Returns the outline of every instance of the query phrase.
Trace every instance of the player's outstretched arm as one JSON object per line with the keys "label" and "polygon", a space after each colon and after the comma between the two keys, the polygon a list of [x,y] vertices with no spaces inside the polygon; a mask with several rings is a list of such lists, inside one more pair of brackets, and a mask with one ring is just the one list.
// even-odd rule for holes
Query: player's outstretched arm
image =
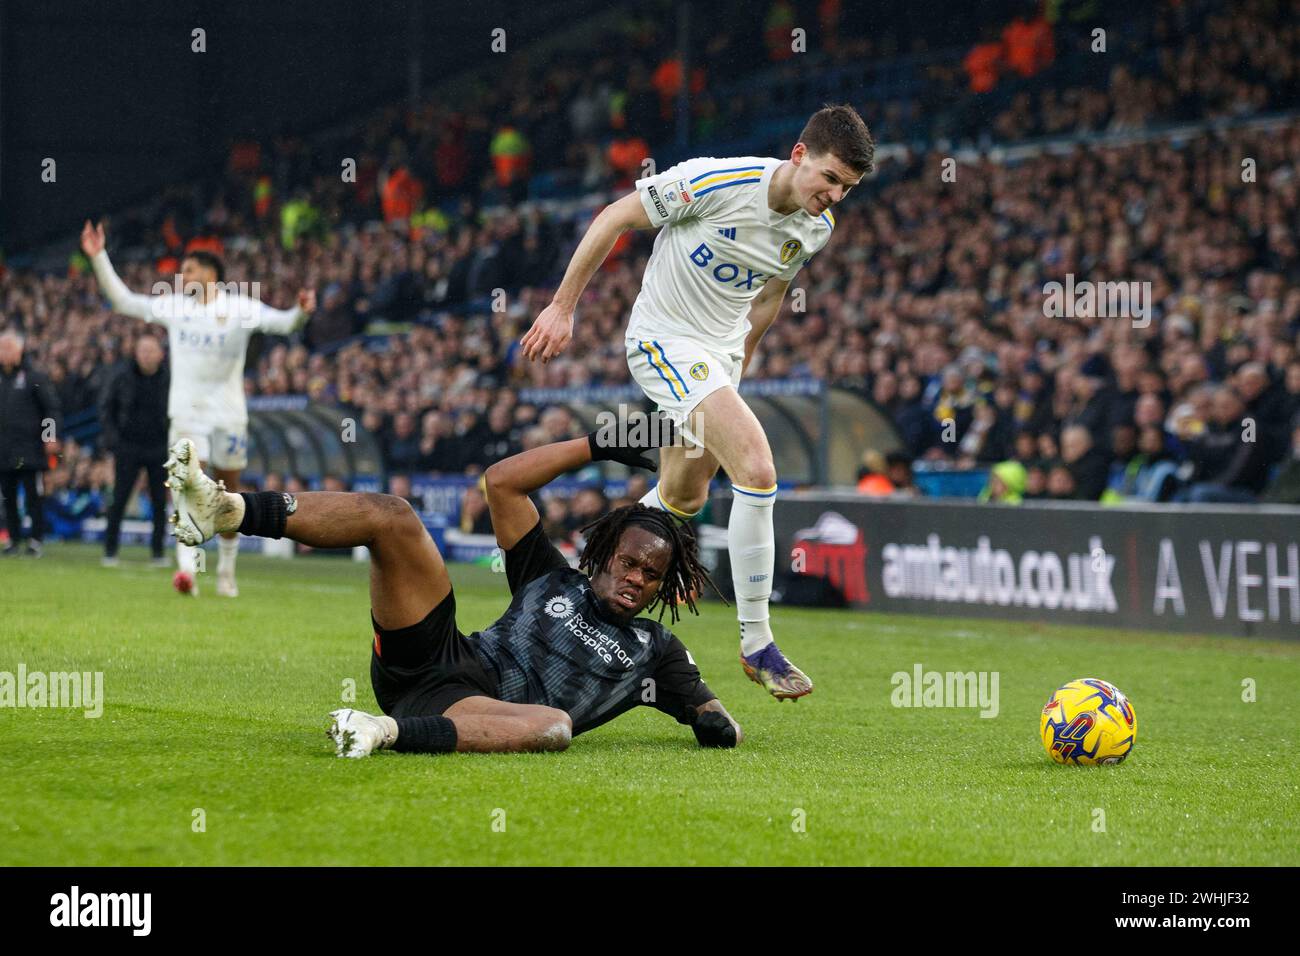
{"label": "player's outstretched arm", "polygon": [[100,289],[109,300],[115,312],[142,320],[165,324],[166,316],[156,310],[150,296],[131,292],[112,267],[107,254],[103,224],[93,225],[88,219],[84,224],[80,239],[82,250],[90,260]]}
{"label": "player's outstretched arm", "polygon": [[743,739],[741,728],[703,681],[698,667],[685,646],[675,635],[670,635],[670,640],[657,665],[653,678],[654,697],[646,703],[691,727],[700,745],[710,747],[736,747]]}
{"label": "player's outstretched arm", "polygon": [[311,289],[301,289],[298,294],[295,307],[290,309],[278,309],[258,302],[254,314],[255,318],[253,324],[257,331],[278,335],[288,335],[302,328],[309,320],[316,307],[316,292]]}
{"label": "player's outstretched arm", "polygon": [[592,222],[572,256],[564,277],[551,302],[541,313],[521,340],[524,356],[530,360],[547,361],[563,352],[572,338],[573,314],[580,295],[622,234],[629,229],[650,229],[652,225],[637,192],[632,192],[606,207]]}
{"label": "player's outstretched arm", "polygon": [[632,466],[656,470],[656,464],[642,453],[646,449],[606,445],[603,432],[594,432],[587,436],[538,447],[507,458],[489,467],[484,476],[490,514],[497,542],[503,550],[510,550],[538,523],[539,515],[529,496],[559,476],[582,467],[594,461],[613,460]]}

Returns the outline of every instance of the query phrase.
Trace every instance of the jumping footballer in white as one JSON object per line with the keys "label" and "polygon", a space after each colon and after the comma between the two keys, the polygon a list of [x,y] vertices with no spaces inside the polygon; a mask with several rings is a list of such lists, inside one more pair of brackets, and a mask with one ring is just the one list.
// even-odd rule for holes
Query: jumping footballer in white
{"label": "jumping footballer in white", "polygon": [[[118,313],[164,326],[168,334],[171,374],[168,402],[169,446],[184,437],[194,441],[199,457],[232,492],[238,490],[241,469],[247,466],[247,411],[244,387],[244,369],[249,337],[257,331],[284,336],[305,325],[315,307],[315,291],[300,290],[295,308],[283,311],[264,304],[256,297],[227,289],[221,259],[208,251],[187,253],[181,263],[183,291],[146,295],[131,292],[114,270],[106,253],[103,225],[94,226],[87,220],[81,234],[81,248],[90,260],[100,289]],[[227,532],[218,539],[217,595],[235,597],[238,593],[235,571],[239,534]],[[177,543],[178,570],[173,583],[181,593],[198,594],[195,578],[197,549]]]}
{"label": "jumping footballer in white", "polygon": [[636,190],[608,206],[596,217],[575,251],[553,300],[521,340],[525,357],[545,362],[561,353],[571,341],[575,307],[584,288],[624,230],[659,228],[626,334],[627,357],[634,380],[695,446],[662,449],[659,482],[641,501],[689,520],[702,508],[719,465],[726,471],[733,493],[728,542],[745,673],[779,699],[796,699],[813,691],[812,680],[787,660],[774,641],[768,613],[775,554],[772,510],[778,485],[773,456],[760,422],[736,390],[758,343],[779,313],[783,297],[799,269],[830,240],[835,222],[828,209],[873,169],[874,143],[862,118],[850,106],[828,106],[812,116],[786,161],[768,157],[696,158],[636,182]]}

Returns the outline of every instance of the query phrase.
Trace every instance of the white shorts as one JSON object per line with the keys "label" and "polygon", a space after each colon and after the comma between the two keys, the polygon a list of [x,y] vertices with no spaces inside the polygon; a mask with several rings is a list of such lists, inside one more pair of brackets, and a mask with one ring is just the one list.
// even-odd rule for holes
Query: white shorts
{"label": "white shorts", "polygon": [[168,442],[169,446],[180,438],[189,438],[194,442],[200,461],[214,468],[225,470],[241,470],[247,467],[247,425],[216,425],[172,420],[170,427]]}
{"label": "white shorts", "polygon": [[633,379],[664,415],[676,423],[689,438],[691,434],[686,426],[688,416],[704,398],[721,388],[740,386],[743,366],[743,351],[730,354],[716,349],[703,342],[683,337],[657,337],[649,339],[629,338],[626,343],[628,362]]}

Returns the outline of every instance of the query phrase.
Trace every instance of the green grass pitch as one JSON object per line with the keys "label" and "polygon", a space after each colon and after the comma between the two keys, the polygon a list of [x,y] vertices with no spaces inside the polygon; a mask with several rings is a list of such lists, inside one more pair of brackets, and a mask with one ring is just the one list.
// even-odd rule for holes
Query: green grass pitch
{"label": "green grass pitch", "polygon": [[[356,706],[371,710],[366,566],[323,557],[281,562],[241,556],[239,600],[218,599],[210,575],[198,601],[171,592],[170,572],[148,568],[137,549],[116,569],[102,569],[91,547],[54,544],[43,559],[0,562],[0,671],[103,671],[105,708],[99,720],[63,709],[0,708],[0,865],[682,864],[857,865],[916,864],[1297,865],[1300,861],[1300,778],[1295,769],[1300,711],[1300,644],[979,621],[780,609],[774,618],[779,641],[818,684],[804,702],[779,704],[743,677],[730,610],[715,603],[677,628],[708,681],[745,729],[747,741],[736,751],[701,750],[688,729],[645,707],[579,738],[566,753],[510,756],[381,754],[361,761],[337,760],[323,731],[348,679],[356,681]],[[1130,695],[1140,720],[1137,746],[1126,764],[1109,768],[1065,768],[1049,762],[1037,738],[1040,707],[1058,684],[1083,676],[1104,677]],[[1001,712],[987,720],[974,709],[911,709],[892,706],[890,676],[919,664],[936,671],[998,671]],[[508,603],[504,578],[485,569],[452,566],[463,631],[488,624]],[[1255,681],[1257,701],[1242,701],[1244,679]]]}

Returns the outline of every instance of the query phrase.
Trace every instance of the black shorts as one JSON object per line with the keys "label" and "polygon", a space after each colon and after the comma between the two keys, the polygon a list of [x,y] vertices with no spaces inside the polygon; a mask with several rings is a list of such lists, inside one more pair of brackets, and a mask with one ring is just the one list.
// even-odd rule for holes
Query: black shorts
{"label": "black shorts", "polygon": [[456,624],[454,593],[450,593],[420,623],[392,631],[380,628],[371,615],[375,640],[372,646],[371,677],[375,697],[384,713],[395,718],[440,715],[455,702],[470,696],[496,697],[496,688]]}

